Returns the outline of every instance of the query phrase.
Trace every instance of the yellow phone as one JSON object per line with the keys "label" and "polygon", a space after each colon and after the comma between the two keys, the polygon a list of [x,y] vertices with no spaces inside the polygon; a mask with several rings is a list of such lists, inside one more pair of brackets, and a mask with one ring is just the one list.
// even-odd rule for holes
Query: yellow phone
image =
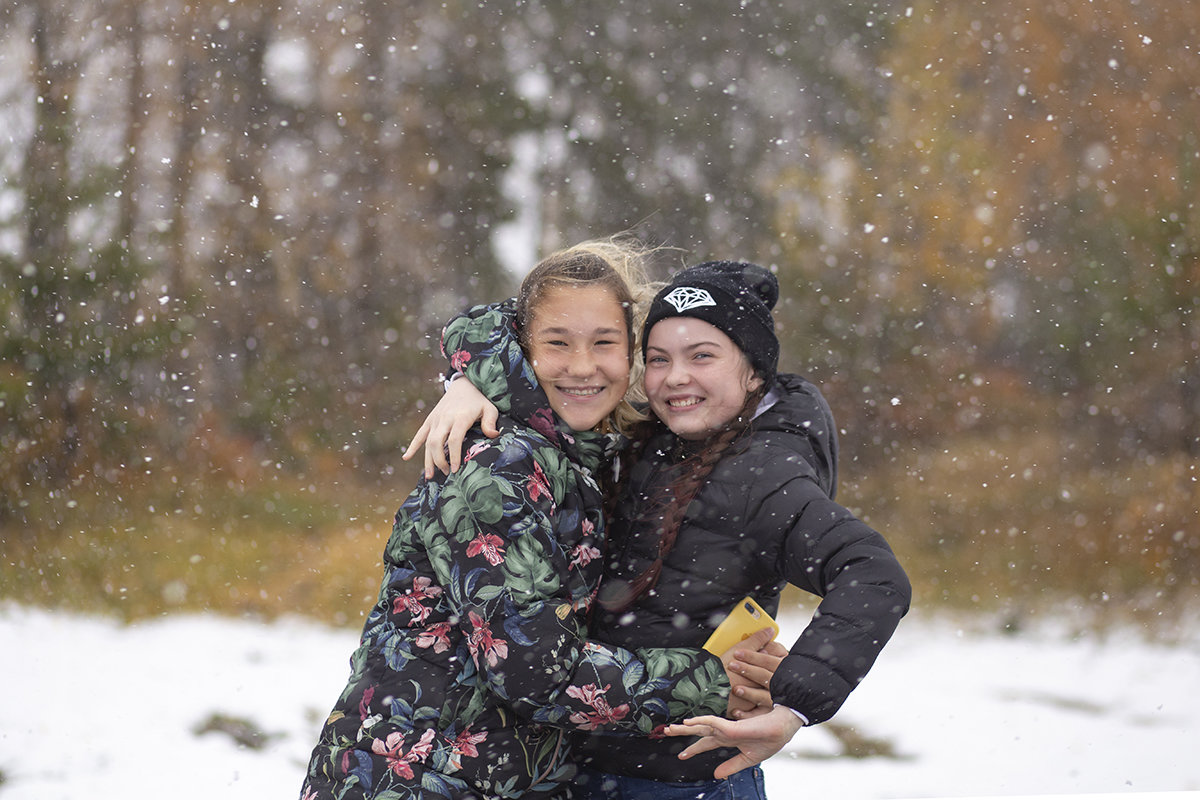
{"label": "yellow phone", "polygon": [[771,617],[752,597],[748,596],[737,603],[731,612],[717,627],[703,646],[704,650],[719,656],[731,647],[744,640],[754,633],[766,627],[773,628],[773,638],[779,634],[779,626]]}

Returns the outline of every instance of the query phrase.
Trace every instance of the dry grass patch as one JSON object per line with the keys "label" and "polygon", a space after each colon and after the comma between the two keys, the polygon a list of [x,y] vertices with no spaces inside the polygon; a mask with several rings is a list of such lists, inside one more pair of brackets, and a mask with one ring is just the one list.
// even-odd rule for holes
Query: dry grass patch
{"label": "dry grass patch", "polygon": [[1200,467],[1183,456],[1129,458],[1100,453],[1091,445],[1037,434],[1012,441],[961,437],[948,441],[943,448],[918,450],[846,487],[841,500],[885,532],[906,565],[923,605],[1007,611],[1016,622],[1023,615],[1051,608],[1094,614],[1097,618],[1166,619],[1200,599]]}
{"label": "dry grass patch", "polygon": [[[919,449],[856,479],[853,464],[843,464],[843,485],[838,499],[886,534],[911,576],[922,610],[996,612],[1015,629],[1028,615],[1067,612],[1093,626],[1125,621],[1169,623],[1179,612],[1200,607],[1200,467],[1184,458],[1117,458],[1085,443],[1043,435],[959,437]],[[63,491],[29,497],[24,508],[38,527],[5,527],[0,545],[0,596],[26,603],[137,619],[175,611],[207,611],[268,617],[297,613],[334,624],[356,627],[378,593],[382,554],[394,512],[416,481],[415,469],[379,481],[331,468],[321,475],[291,476],[271,464],[258,469],[212,470],[188,479],[164,467],[152,473],[100,477]]]}

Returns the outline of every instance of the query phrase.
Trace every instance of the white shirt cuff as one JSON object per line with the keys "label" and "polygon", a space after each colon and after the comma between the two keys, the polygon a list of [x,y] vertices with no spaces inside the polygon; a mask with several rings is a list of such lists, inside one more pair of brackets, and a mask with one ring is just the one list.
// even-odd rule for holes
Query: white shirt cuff
{"label": "white shirt cuff", "polygon": [[774,708],[785,708],[793,713],[801,721],[804,726],[808,726],[810,723],[807,717],[800,712],[790,707],[777,703],[773,703]]}

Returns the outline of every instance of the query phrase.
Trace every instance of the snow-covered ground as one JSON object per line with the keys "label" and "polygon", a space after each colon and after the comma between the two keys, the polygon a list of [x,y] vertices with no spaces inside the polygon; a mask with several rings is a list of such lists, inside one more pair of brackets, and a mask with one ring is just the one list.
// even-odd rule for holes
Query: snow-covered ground
{"label": "snow-covered ground", "polygon": [[[868,678],[834,720],[879,743],[874,758],[837,757],[843,745],[825,725],[801,731],[787,751],[766,764],[767,786],[771,798],[916,798],[1018,795],[1181,793],[1175,797],[1200,797],[1200,631],[1173,645],[1147,644],[1129,631],[1080,637],[1045,629],[1014,636],[968,632],[950,621],[908,618]],[[269,624],[207,616],[173,616],[129,626],[109,620],[0,605],[0,800],[47,800],[295,798],[310,748],[326,712],[342,687],[357,632],[326,628],[297,618]],[[804,619],[783,619],[785,636],[801,627]]]}

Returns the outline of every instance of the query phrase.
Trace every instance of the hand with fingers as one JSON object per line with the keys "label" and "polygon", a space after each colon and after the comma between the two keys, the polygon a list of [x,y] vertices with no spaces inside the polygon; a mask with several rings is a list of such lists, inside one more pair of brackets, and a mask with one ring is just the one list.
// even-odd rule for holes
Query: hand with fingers
{"label": "hand with fingers", "polygon": [[731,685],[726,714],[733,719],[742,719],[769,710],[772,705],[769,690],[769,681],[775,669],[788,651],[773,640],[774,632],[770,627],[765,627],[721,653],[721,659]]}
{"label": "hand with fingers", "polygon": [[705,716],[687,719],[682,723],[670,725],[664,730],[667,736],[696,736],[700,737],[679,754],[679,758],[684,759],[721,747],[735,747],[739,751],[737,755],[721,763],[714,771],[715,779],[723,779],[743,769],[759,764],[779,752],[803,725],[803,720],[789,708],[778,706],[766,713],[735,721],[715,716]]}
{"label": "hand with fingers", "polygon": [[402,455],[402,460],[411,460],[419,447],[424,446],[424,475],[427,480],[433,478],[435,467],[447,475],[456,472],[461,464],[464,437],[478,420],[485,437],[494,438],[500,434],[497,428],[498,411],[469,380],[459,379],[451,382],[445,394],[429,413]]}
{"label": "hand with fingers", "polygon": [[736,747],[739,753],[718,766],[714,773],[714,778],[723,779],[743,769],[760,763],[781,750],[804,723],[803,719],[787,707],[773,705],[769,689],[771,678],[788,651],[783,645],[773,640],[774,630],[765,627],[722,653],[721,658],[732,686],[726,714],[732,719],[714,716],[691,718],[667,727],[664,732],[670,736],[692,736],[701,737],[679,754],[681,760],[721,747]]}
{"label": "hand with fingers", "polygon": [[770,641],[756,650],[747,644],[751,641],[747,639],[728,651],[731,658],[725,665],[731,684],[730,702],[727,715],[733,719],[743,719],[772,710],[773,703],[769,689],[772,676],[789,650],[777,641]]}

